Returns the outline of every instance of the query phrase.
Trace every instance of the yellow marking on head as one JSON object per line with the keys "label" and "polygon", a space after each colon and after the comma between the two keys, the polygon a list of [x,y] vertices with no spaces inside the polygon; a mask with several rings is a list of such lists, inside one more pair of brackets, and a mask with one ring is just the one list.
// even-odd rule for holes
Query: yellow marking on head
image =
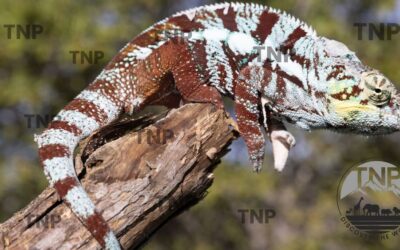
{"label": "yellow marking on head", "polygon": [[379,112],[377,107],[373,105],[363,105],[361,104],[357,101],[349,101],[351,100],[342,101],[331,99],[331,103],[330,105],[332,110],[336,112],[339,116],[343,117],[347,117],[353,113],[358,111],[359,112],[364,112],[362,113],[371,112]]}

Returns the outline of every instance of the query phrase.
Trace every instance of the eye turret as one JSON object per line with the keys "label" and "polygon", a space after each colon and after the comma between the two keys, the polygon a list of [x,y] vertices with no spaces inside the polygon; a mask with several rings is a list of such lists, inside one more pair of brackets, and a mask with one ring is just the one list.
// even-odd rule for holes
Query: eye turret
{"label": "eye turret", "polygon": [[391,89],[390,81],[379,73],[377,72],[372,72],[370,73],[364,74],[362,78],[368,98],[371,102],[373,104],[377,106],[383,106],[389,103],[389,102],[391,98]]}

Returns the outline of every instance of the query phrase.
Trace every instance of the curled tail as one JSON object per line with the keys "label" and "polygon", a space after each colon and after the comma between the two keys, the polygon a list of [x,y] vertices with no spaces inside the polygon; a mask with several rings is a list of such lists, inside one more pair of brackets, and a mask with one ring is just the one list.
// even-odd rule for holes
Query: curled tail
{"label": "curled tail", "polygon": [[80,140],[90,135],[92,132],[116,119],[122,112],[125,100],[130,91],[126,86],[126,81],[121,81],[122,78],[117,70],[105,70],[99,77],[64,108],[49,125],[47,129],[40,135],[35,135],[35,140],[38,144],[40,161],[44,169],[45,174],[51,185],[55,188],[59,195],[67,204],[100,244],[103,248],[110,249],[120,249],[119,243],[116,237],[101,214],[97,211],[93,203],[81,185],[77,177],[73,163],[73,153]]}

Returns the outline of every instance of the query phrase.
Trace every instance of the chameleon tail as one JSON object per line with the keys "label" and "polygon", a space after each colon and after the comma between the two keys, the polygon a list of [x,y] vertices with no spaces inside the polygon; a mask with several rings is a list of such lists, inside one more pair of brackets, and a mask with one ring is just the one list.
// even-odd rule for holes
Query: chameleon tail
{"label": "chameleon tail", "polygon": [[117,88],[117,85],[106,84],[100,79],[91,84],[87,89],[82,92],[63,109],[49,125],[47,129],[40,135],[35,135],[35,140],[38,144],[40,161],[44,169],[45,174],[50,183],[56,190],[59,195],[91,233],[104,249],[120,249],[119,243],[116,237],[101,214],[96,210],[95,206],[81,185],[76,174],[73,163],[73,153],[79,141],[88,136],[94,131],[100,127],[113,121],[122,112],[123,106],[121,99],[113,98],[117,95],[113,88]]}

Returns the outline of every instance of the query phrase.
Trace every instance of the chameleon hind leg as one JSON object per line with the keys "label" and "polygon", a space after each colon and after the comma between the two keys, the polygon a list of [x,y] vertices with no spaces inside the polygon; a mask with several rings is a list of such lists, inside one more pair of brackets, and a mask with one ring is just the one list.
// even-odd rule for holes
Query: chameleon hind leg
{"label": "chameleon hind leg", "polygon": [[[132,72],[135,77],[133,85],[135,95],[127,105],[127,109],[133,111],[134,109],[129,107],[141,108],[149,104],[156,105],[163,105],[169,108],[174,108],[179,107],[181,99],[185,102],[198,102],[213,103],[219,108],[223,108],[223,104],[222,97],[216,89],[207,85],[207,83],[201,75],[197,68],[199,61],[196,59],[192,49],[187,42],[171,39],[171,40],[152,52],[146,59],[139,62]],[[136,106],[132,104],[138,99],[141,103]],[[196,44],[198,48],[201,44]],[[180,52],[178,55],[176,51]]]}
{"label": "chameleon hind leg", "polygon": [[205,57],[205,51],[200,51],[202,48],[200,41],[199,43],[195,43],[190,46],[186,43],[181,44],[181,56],[175,66],[171,69],[174,79],[176,88],[177,88],[184,102],[213,103],[218,109],[225,109],[221,95],[215,87],[209,85],[208,79],[203,75],[206,75],[204,64],[206,66]]}

